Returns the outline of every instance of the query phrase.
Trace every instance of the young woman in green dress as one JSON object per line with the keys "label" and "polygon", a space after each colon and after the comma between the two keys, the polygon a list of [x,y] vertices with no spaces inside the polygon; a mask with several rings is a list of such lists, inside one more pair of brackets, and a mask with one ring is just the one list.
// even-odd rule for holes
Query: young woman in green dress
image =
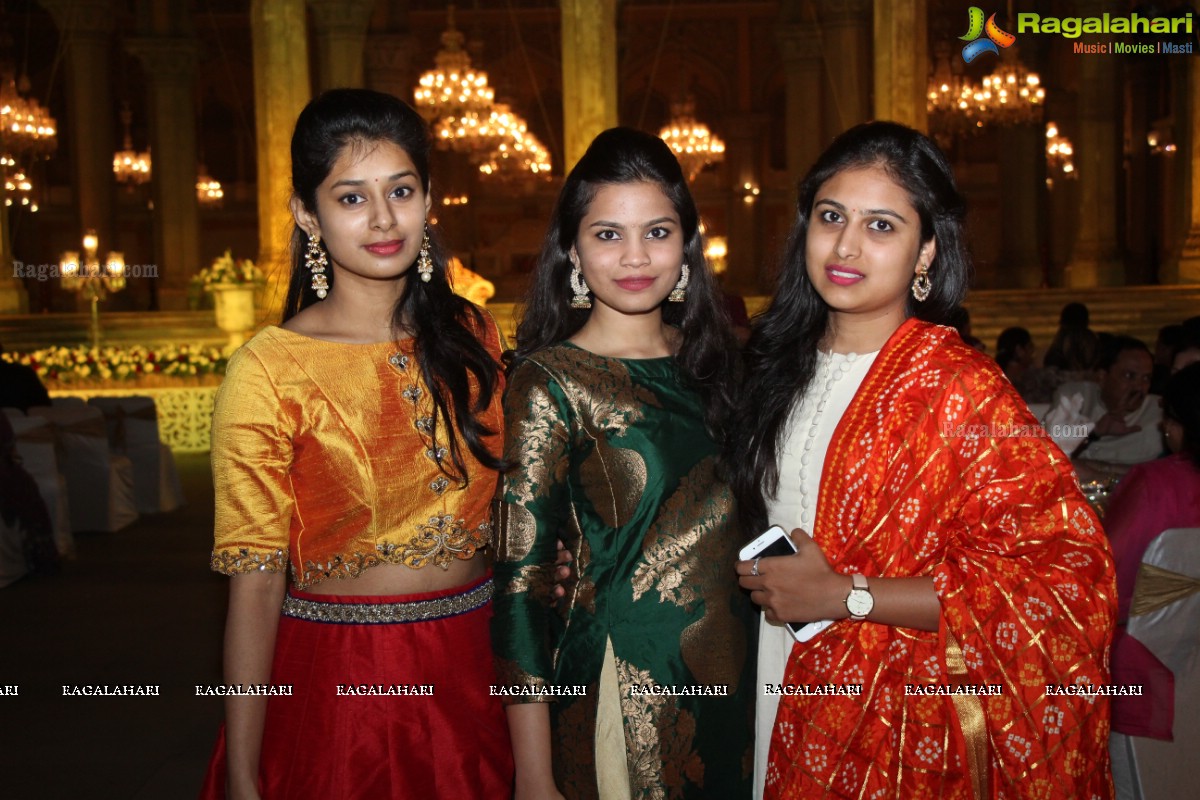
{"label": "young woman in green dress", "polygon": [[[513,466],[500,487],[493,641],[517,765],[516,798],[749,798],[755,651],[753,613],[730,568],[743,537],[734,526],[730,491],[716,472],[722,429],[737,378],[736,350],[714,280],[705,264],[697,210],[675,157],[659,137],[620,127],[600,133],[564,183],[544,244],[520,327],[505,398],[506,458]],[[563,598],[551,604],[557,540],[561,537],[575,564]]]}

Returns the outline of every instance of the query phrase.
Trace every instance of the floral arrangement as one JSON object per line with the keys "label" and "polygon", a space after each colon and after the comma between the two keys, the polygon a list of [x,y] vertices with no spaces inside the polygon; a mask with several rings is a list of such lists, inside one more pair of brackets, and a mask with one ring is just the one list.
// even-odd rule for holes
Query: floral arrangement
{"label": "floral arrangement", "polygon": [[231,251],[227,249],[222,256],[215,259],[209,267],[201,269],[191,281],[207,289],[218,284],[248,284],[257,285],[265,282],[265,274],[249,259],[236,260],[231,256]]}
{"label": "floral arrangement", "polygon": [[219,379],[225,372],[227,360],[218,348],[183,345],[167,345],[150,349],[143,346],[94,348],[85,346],[48,348],[28,353],[2,353],[0,359],[32,367],[43,382],[59,386],[108,383],[136,383],[142,385],[169,385],[179,382],[204,382],[208,378]]}

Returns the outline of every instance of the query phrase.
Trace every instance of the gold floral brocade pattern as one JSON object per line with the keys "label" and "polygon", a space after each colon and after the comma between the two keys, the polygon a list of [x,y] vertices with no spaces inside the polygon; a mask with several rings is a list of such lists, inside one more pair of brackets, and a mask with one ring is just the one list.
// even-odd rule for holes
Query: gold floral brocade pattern
{"label": "gold floral brocade pattern", "polygon": [[704,765],[695,750],[693,741],[696,733],[695,718],[688,712],[679,708],[675,698],[656,693],[634,694],[630,687],[651,687],[656,685],[649,671],[640,669],[617,656],[615,660],[623,715],[625,719],[631,789],[633,798],[640,800],[668,800],[682,796],[685,780],[701,788],[704,782]]}
{"label": "gold floral brocade pattern", "polygon": [[[599,356],[565,343],[545,349],[515,367],[505,396],[506,458],[516,466],[503,476],[499,501],[493,646],[502,672],[516,663],[528,679],[590,687],[587,696],[560,697],[550,708],[555,778],[567,798],[596,798],[613,774],[595,760],[598,688],[607,659],[605,643],[611,641],[631,797],[694,800],[711,797],[746,798],[751,792],[743,758],[751,748],[752,666],[747,650],[753,615],[730,567],[740,537],[731,529],[729,492],[713,472],[717,448],[705,428],[700,397],[683,383],[675,359],[619,359]],[[551,605],[557,539],[572,554],[572,575],[561,583],[565,594]]]}

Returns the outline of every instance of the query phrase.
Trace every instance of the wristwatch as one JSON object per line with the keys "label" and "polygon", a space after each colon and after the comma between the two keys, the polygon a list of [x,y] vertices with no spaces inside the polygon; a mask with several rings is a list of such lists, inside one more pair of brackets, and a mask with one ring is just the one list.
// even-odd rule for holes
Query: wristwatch
{"label": "wristwatch", "polygon": [[849,612],[850,619],[858,621],[864,620],[871,612],[874,606],[874,598],[869,588],[866,577],[857,573],[852,575],[852,588],[845,600],[845,604]]}

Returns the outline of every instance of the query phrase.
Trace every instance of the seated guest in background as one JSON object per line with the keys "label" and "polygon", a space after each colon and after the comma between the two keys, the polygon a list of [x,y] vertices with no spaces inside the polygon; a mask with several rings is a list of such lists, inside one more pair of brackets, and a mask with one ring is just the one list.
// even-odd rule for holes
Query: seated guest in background
{"label": "seated guest in background", "polygon": [[1184,344],[1184,330],[1182,325],[1166,325],[1159,329],[1153,354],[1154,362],[1151,390],[1152,394],[1162,395],[1172,371],[1172,362],[1175,355]]}
{"label": "seated guest in background", "polygon": [[1139,569],[1146,549],[1159,534],[1168,529],[1200,527],[1200,364],[1192,364],[1171,377],[1163,395],[1162,434],[1171,455],[1133,467],[1121,481],[1110,499],[1104,525],[1109,537],[1116,565],[1118,597],[1118,626],[1112,650],[1113,683],[1144,686],[1142,697],[1113,698],[1113,732],[1164,739],[1170,737],[1173,700],[1169,683],[1163,680],[1165,668],[1142,644],[1124,634]]}
{"label": "seated guest in background", "polygon": [[[0,358],[0,408],[17,408],[26,413],[30,407],[51,405],[47,390],[33,369],[23,364],[11,363]],[[0,344],[0,354],[5,351]]]}
{"label": "seated guest in background", "polygon": [[1026,403],[1049,403],[1058,381],[1054,371],[1041,368],[1036,365],[1035,358],[1036,349],[1031,335],[1027,329],[1020,327],[1011,327],[1004,330],[997,339],[996,361]]}
{"label": "seated guest in background", "polygon": [[986,344],[972,334],[970,315],[966,308],[959,305],[950,310],[946,324],[956,329],[964,342],[980,352],[987,353]]}
{"label": "seated guest in background", "polygon": [[1093,369],[1097,357],[1098,343],[1097,336],[1089,327],[1089,313],[1086,305],[1079,303],[1068,303],[1061,311],[1059,328],[1043,359],[1043,366],[1056,369],[1064,373],[1082,373]]}
{"label": "seated guest in background", "polygon": [[[1149,349],[1139,340],[1125,336],[1113,336],[1101,352],[1096,373],[1097,381],[1077,381],[1062,384],[1054,393],[1051,415],[1062,407],[1070,407],[1075,417],[1055,421],[1091,425],[1086,440],[1070,448],[1064,447],[1073,459],[1079,458],[1119,465],[1131,465],[1157,458],[1163,450],[1158,428],[1162,413],[1158,396],[1149,393],[1153,362]],[[1058,440],[1061,436],[1054,430],[1049,431]]]}
{"label": "seated guest in background", "polygon": [[1193,336],[1185,329],[1182,341],[1174,351],[1170,366],[1171,374],[1175,374],[1190,364],[1200,362],[1200,332]]}
{"label": "seated guest in background", "polygon": [[1132,467],[1118,485],[1109,502],[1104,524],[1116,559],[1119,602],[1118,619],[1121,624],[1126,620],[1139,565],[1148,544],[1163,531],[1174,528],[1200,527],[1200,364],[1193,364],[1172,376],[1162,398],[1161,434],[1171,455]]}

